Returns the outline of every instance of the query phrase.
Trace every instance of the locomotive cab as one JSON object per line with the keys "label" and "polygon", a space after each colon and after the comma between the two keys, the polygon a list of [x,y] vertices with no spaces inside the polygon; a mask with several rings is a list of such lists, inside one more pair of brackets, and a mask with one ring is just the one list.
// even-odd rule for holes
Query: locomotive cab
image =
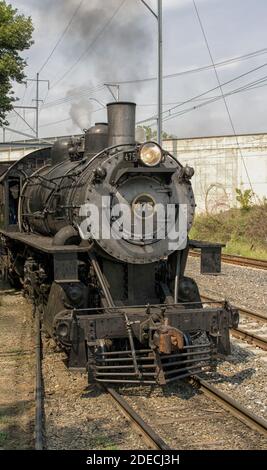
{"label": "locomotive cab", "polygon": [[10,178],[8,181],[7,191],[8,193],[9,218],[9,225],[17,225],[18,223],[18,212],[19,198],[21,187],[20,178],[16,177],[14,178]]}
{"label": "locomotive cab", "polygon": [[9,230],[14,231],[18,230],[18,220],[19,198],[21,187],[21,182],[20,177],[15,174],[10,176],[1,184],[0,182],[0,218],[1,228]]}

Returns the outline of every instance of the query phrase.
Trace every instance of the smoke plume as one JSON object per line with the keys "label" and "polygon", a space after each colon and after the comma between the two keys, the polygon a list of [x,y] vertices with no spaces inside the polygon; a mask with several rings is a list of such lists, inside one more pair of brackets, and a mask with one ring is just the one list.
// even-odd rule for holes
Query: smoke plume
{"label": "smoke plume", "polygon": [[70,110],[69,113],[74,125],[78,126],[81,131],[90,127],[92,123],[91,116],[92,108],[91,104],[86,100],[81,100],[75,102],[71,104]]}
{"label": "smoke plume", "polygon": [[[84,55],[68,76],[64,83],[74,83],[77,75],[81,76],[86,69],[82,87],[90,87],[90,81],[94,85],[101,83],[142,78],[148,74],[151,62],[151,53],[156,42],[152,36],[154,24],[153,18],[144,8],[141,2],[129,0],[84,0],[59,47],[66,61],[66,70],[82,55]],[[58,36],[63,31],[79,4],[79,0],[42,0],[38,5],[38,12],[46,17],[50,30],[58,31]],[[83,99],[78,98],[76,102],[71,106],[70,113],[74,123],[80,123],[79,127],[84,124],[84,117],[81,119],[77,116],[85,116],[85,107]],[[122,87],[121,92],[122,99],[136,99],[136,94],[140,87],[135,87],[131,85],[131,87]],[[74,85],[68,89],[67,95],[76,91],[78,87]],[[88,97],[85,104],[88,108]],[[61,76],[66,71],[62,69]],[[131,95],[127,94],[130,89]]]}

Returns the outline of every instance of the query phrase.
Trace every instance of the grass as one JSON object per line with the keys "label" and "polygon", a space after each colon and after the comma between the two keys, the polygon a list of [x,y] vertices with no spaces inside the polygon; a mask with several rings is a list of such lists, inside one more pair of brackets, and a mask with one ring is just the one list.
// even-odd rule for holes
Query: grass
{"label": "grass", "polygon": [[109,445],[105,447],[104,446],[104,450],[113,450],[116,451],[114,450],[119,450],[117,446],[113,444],[112,444],[110,445]]}
{"label": "grass", "polygon": [[118,450],[118,447],[112,442],[110,442],[109,438],[105,436],[95,436],[92,441],[91,445],[92,445],[94,449],[100,448],[103,450]]}
{"label": "grass", "polygon": [[214,215],[201,214],[196,216],[193,227],[190,232],[190,238],[198,240],[223,243],[227,246],[223,250],[224,253],[238,255],[253,258],[267,260],[267,202],[263,204],[251,207],[249,210],[233,209]]}
{"label": "grass", "polygon": [[5,409],[0,409],[0,422],[5,422],[6,420],[6,413]]}
{"label": "grass", "polygon": [[0,431],[0,447],[2,447],[6,441],[8,437],[8,434],[6,432],[2,431]]}
{"label": "grass", "polygon": [[263,260],[267,260],[267,250],[258,248],[253,248],[252,250],[250,245],[246,243],[241,241],[239,242],[232,241],[227,244],[227,246],[223,249],[223,253],[229,254],[232,255],[238,255],[243,256],[249,258],[253,258]]}
{"label": "grass", "polygon": [[7,353],[21,355],[25,352],[22,350],[22,349],[12,348],[8,350]]}

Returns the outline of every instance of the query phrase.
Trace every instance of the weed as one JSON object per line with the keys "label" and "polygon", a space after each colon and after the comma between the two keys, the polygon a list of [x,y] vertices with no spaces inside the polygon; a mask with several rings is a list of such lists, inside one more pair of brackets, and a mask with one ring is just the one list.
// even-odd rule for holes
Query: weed
{"label": "weed", "polygon": [[111,442],[109,438],[106,436],[98,435],[100,436],[94,436],[94,437],[91,444],[92,444],[93,448],[100,448],[104,450],[118,450],[116,446],[113,442]]}
{"label": "weed", "polygon": [[190,238],[198,240],[222,243],[226,245],[224,252],[229,254],[233,254],[260,259],[267,259],[267,202],[265,201],[261,204],[252,206],[249,210],[233,209],[214,215],[201,214],[196,217],[190,233]]}
{"label": "weed", "polygon": [[4,431],[0,431],[0,447],[2,447],[6,441],[8,436],[8,434]]}
{"label": "weed", "polygon": [[240,205],[242,210],[248,211],[252,206],[252,198],[254,194],[252,190],[251,189],[247,189],[243,191],[240,189],[236,188],[236,195],[237,193],[236,199],[239,203]]}

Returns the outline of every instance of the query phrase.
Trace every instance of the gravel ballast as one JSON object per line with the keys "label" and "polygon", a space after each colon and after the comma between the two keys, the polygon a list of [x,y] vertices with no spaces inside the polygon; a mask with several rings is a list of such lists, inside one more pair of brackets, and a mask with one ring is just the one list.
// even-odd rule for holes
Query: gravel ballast
{"label": "gravel ballast", "polygon": [[241,267],[224,263],[222,263],[222,272],[218,275],[204,275],[200,274],[200,260],[189,256],[185,274],[190,277],[194,278],[198,285],[201,293],[214,297],[217,295],[218,300],[224,298],[239,306],[264,314],[267,319],[267,271],[253,268]]}
{"label": "gravel ballast", "polygon": [[45,431],[46,449],[51,450],[109,450],[146,449],[144,443],[118,410],[111,397],[100,388],[93,385],[88,385],[88,377],[86,373],[70,372],[64,363],[65,357],[64,353],[55,352],[52,341],[46,341],[44,348],[43,373],[45,390]]}

